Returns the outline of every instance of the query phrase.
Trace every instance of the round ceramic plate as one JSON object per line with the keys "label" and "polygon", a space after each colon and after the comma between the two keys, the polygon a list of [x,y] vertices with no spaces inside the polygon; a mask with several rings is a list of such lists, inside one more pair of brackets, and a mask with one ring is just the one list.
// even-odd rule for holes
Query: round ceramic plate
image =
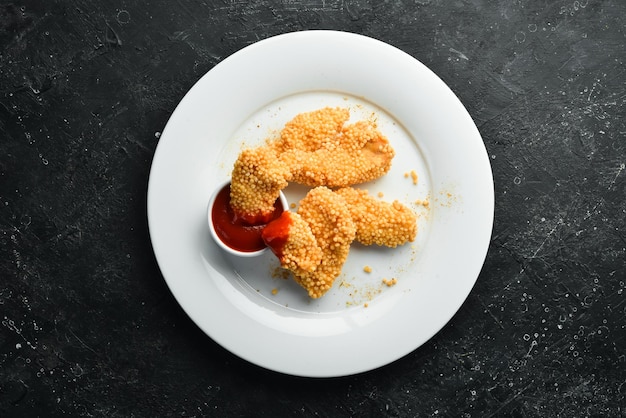
{"label": "round ceramic plate", "polygon": [[[452,317],[469,294],[481,270],[489,244],[494,214],[494,195],[491,168],[480,134],[461,102],[436,75],[411,56],[383,42],[355,34],[329,31],[311,31],[286,34],[257,42],[223,60],[197,82],[176,108],[161,136],[152,164],[148,190],[148,218],[153,249],[164,277],[174,296],[189,316],[210,337],[231,352],[259,366],[292,375],[322,377],[349,375],[381,367],[413,351],[440,330]],[[245,259],[226,255],[210,238],[206,213],[208,200],[214,188],[229,178],[234,161],[243,147],[255,146],[277,135],[284,124],[298,114],[328,106],[348,107],[352,121],[372,118],[397,152],[390,173],[374,182],[359,185],[381,200],[403,202],[418,214],[418,235],[416,241],[394,249],[353,244],[343,271],[327,294],[314,300],[280,269],[278,261],[270,252],[259,258]],[[295,206],[309,189],[291,184],[284,192]]]}

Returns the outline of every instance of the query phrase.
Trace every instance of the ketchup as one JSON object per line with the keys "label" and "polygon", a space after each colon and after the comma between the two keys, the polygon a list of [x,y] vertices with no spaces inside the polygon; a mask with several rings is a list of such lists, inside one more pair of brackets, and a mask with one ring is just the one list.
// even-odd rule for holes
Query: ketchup
{"label": "ketchup", "polygon": [[[267,223],[251,225],[241,218],[235,216],[230,204],[230,183],[220,190],[216,196],[211,213],[211,217],[215,231],[221,241],[229,247],[237,251],[246,252],[251,252],[258,251],[266,247],[261,234]],[[270,221],[278,218],[285,209],[278,198],[274,205],[274,210]]]}
{"label": "ketchup", "polygon": [[292,224],[292,220],[288,212],[283,212],[279,218],[268,224],[262,232],[262,238],[267,245],[278,258],[282,261],[284,247],[288,239],[290,225]]}

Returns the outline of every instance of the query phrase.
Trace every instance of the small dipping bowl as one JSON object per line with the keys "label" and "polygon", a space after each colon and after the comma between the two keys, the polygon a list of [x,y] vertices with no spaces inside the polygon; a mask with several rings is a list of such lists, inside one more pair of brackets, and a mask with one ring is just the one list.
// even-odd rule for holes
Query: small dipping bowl
{"label": "small dipping bowl", "polygon": [[[269,250],[261,238],[261,233],[266,224],[254,225],[247,225],[240,220],[236,220],[230,205],[230,181],[226,181],[217,188],[212,195],[209,201],[207,213],[209,229],[212,237],[219,247],[230,254],[242,257],[255,257],[264,253]],[[279,197],[276,202],[273,220],[289,209],[288,202],[284,194],[281,191]]]}

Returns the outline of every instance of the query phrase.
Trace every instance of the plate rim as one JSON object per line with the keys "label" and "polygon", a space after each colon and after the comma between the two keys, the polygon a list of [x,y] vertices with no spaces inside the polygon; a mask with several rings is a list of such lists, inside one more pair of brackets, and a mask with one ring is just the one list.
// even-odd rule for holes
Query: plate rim
{"label": "plate rim", "polygon": [[[355,374],[378,368],[397,360],[416,349],[430,339],[446,325],[458,311],[469,295],[477,280],[488,253],[495,213],[495,199],[492,169],[487,155],[487,151],[479,131],[469,114],[456,94],[431,70],[414,57],[394,46],[374,38],[349,32],[328,30],[290,32],[270,37],[246,46],[222,60],[208,71],[187,91],[170,116],[163,130],[153,157],[148,184],[147,212],[150,237],[157,263],[169,289],[181,307],[195,324],[201,328],[203,332],[220,345],[236,355],[252,363],[265,368],[287,374],[309,377],[334,377]],[[215,339],[196,319],[196,314],[189,311],[179,298],[176,288],[173,284],[173,278],[166,275],[163,256],[159,256],[156,242],[155,207],[152,203],[155,191],[156,181],[153,174],[162,159],[163,148],[161,144],[165,142],[169,136],[168,127],[173,119],[178,118],[185,101],[193,90],[199,86],[201,81],[212,74],[216,69],[223,68],[244,55],[250,50],[269,47],[274,43],[291,40],[295,42],[306,37],[339,37],[350,42],[367,42],[375,48],[382,48],[395,54],[399,53],[409,58],[420,70],[429,72],[431,77],[439,80],[456,101],[456,103],[471,123],[482,147],[480,151],[485,156],[490,182],[484,185],[489,189],[486,194],[490,197],[490,201],[486,202],[489,230],[485,231],[483,239],[487,237],[480,259],[478,271],[472,281],[467,293],[440,326],[419,344],[379,363],[355,367],[336,373],[327,370],[322,372],[295,370],[268,363],[241,353],[231,345]]]}

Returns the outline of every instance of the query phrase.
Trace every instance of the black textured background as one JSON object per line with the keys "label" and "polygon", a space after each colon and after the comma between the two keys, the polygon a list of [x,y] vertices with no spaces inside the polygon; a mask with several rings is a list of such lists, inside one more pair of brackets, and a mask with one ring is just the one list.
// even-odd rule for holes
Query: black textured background
{"label": "black textured background", "polygon": [[[585,417],[626,415],[626,66],[626,2],[621,0],[501,1],[474,0],[374,1],[359,0],[205,1],[91,1],[0,1],[0,416],[84,416],[107,417],[198,416]],[[146,220],[146,190],[151,160],[165,122],[183,95],[204,73],[233,52],[268,36],[302,29],[337,29],[376,37],[411,54],[436,72],[462,100],[481,132],[491,160],[495,180],[496,208],[493,237],[483,271],[467,301],[449,324],[428,343],[387,367],[360,375],[328,380],[311,380],[279,375],[246,363],[218,346],[189,320],[169,292],[152,255]]]}

